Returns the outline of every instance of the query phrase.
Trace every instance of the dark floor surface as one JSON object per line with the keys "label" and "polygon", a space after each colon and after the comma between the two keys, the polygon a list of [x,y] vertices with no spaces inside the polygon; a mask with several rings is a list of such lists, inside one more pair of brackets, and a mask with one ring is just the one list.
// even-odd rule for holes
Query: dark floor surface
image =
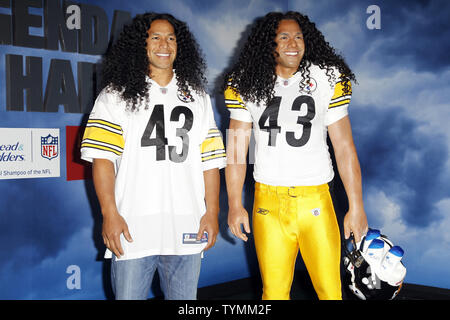
{"label": "dark floor surface", "polygon": [[[198,289],[198,300],[261,300],[261,281],[258,276],[253,278],[246,278],[206,287]],[[440,288],[404,283],[399,293],[395,300],[450,300],[450,290]],[[318,300],[308,275],[305,271],[299,270],[295,273],[294,281],[292,286],[291,295],[291,300]],[[352,294],[344,290],[343,296],[345,300],[359,300]]]}

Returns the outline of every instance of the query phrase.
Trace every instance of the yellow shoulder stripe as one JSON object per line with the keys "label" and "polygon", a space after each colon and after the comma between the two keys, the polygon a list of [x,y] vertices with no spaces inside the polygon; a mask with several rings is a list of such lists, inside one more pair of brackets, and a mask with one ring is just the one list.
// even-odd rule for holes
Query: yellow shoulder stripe
{"label": "yellow shoulder stripe", "polygon": [[332,103],[329,104],[329,108],[332,108],[342,106],[350,103],[350,99],[345,99]]}
{"label": "yellow shoulder stripe", "polygon": [[226,107],[235,109],[238,108],[242,109],[246,109],[246,106],[239,93],[235,91],[232,87],[228,86],[224,93]]}
{"label": "yellow shoulder stripe", "polygon": [[88,125],[91,124],[100,124],[109,127],[113,129],[122,131],[121,126],[104,120],[98,119],[89,119],[88,121]]}
{"label": "yellow shoulder stripe", "polygon": [[202,162],[218,158],[222,158],[226,157],[226,155],[225,150],[223,153],[211,155],[212,156],[202,157]]}
{"label": "yellow shoulder stripe", "polygon": [[93,127],[86,127],[83,137],[83,141],[85,139],[90,139],[114,146],[116,146],[122,149],[124,148],[124,144],[125,144],[123,136],[121,134],[110,131],[104,128],[92,126]]}
{"label": "yellow shoulder stripe", "polygon": [[332,100],[336,99],[345,95],[350,95],[352,94],[351,83],[350,81],[348,82],[349,86],[349,91],[348,93],[344,93],[344,88],[343,81],[339,81],[341,82],[336,83],[334,90],[334,94],[332,98]]}
{"label": "yellow shoulder stripe", "polygon": [[81,147],[90,148],[106,151],[111,152],[115,154],[120,156],[122,153],[118,151],[113,149],[106,146],[98,145],[84,142],[84,143],[81,144]]}
{"label": "yellow shoulder stripe", "polygon": [[220,150],[225,150],[223,141],[221,136],[215,136],[217,137],[213,137],[205,139],[201,145],[201,152],[202,154],[205,153]]}

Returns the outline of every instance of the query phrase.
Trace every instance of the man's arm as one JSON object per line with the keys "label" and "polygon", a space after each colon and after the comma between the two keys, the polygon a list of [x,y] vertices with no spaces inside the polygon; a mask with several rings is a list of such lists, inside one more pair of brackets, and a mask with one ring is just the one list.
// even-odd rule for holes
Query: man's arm
{"label": "man's arm", "polygon": [[356,242],[358,242],[368,229],[367,217],[363,205],[361,174],[360,166],[355,146],[353,140],[350,121],[348,116],[345,117],[334,123],[328,127],[328,132],[334,149],[338,170],[348,198],[349,206],[349,210],[344,218],[344,234],[346,239],[350,236],[350,232],[353,232]]}
{"label": "man's arm", "polygon": [[123,218],[119,213],[116,206],[114,191],[115,185],[115,176],[114,165],[110,160],[102,159],[94,159],[93,164],[93,179],[96,192],[100,205],[103,218],[102,235],[105,245],[118,257],[124,254],[120,241],[120,234],[123,233],[126,240],[130,242],[133,241],[129,233],[127,224]]}
{"label": "man's arm", "polygon": [[200,225],[199,230],[197,236],[197,240],[200,240],[205,230],[208,234],[208,241],[207,245],[204,249],[205,251],[209,249],[214,246],[218,233],[219,227],[218,225],[219,203],[220,181],[219,168],[214,168],[203,172],[205,188],[205,193],[206,213],[202,217],[200,221]]}
{"label": "man's arm", "polygon": [[250,233],[249,216],[242,204],[242,192],[246,174],[246,169],[247,165],[246,160],[251,132],[252,122],[245,122],[231,119],[230,122],[227,143],[227,166],[225,169],[225,174],[228,197],[229,210],[228,213],[228,224],[231,231],[235,236],[245,241],[248,240],[247,235],[242,232],[241,227],[241,223],[244,227],[245,232]]}

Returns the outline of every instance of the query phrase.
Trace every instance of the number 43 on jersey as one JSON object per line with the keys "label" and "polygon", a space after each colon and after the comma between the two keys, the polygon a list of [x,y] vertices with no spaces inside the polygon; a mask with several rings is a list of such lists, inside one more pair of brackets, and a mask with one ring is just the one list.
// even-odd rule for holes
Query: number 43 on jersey
{"label": "number 43 on jersey", "polygon": [[[297,123],[303,126],[303,132],[300,138],[295,138],[295,132],[289,131],[286,132],[286,142],[293,147],[300,147],[305,145],[309,141],[311,134],[312,120],[315,116],[315,103],[313,98],[309,96],[303,95],[297,97],[293,102],[291,110],[294,111],[300,111],[302,104],[306,104],[307,108],[307,114],[303,116],[298,116]],[[281,132],[281,128],[278,124],[278,120],[279,110],[282,98],[280,96],[276,96],[269,103],[259,119],[258,123],[260,130],[267,131],[269,134],[268,146],[276,146],[277,134]],[[269,125],[265,125],[267,121]]]}
{"label": "number 43 on jersey", "polygon": [[[164,106],[161,104],[157,104],[154,108],[141,139],[141,146],[143,147],[156,146],[156,160],[159,161],[166,160],[166,145],[168,145],[168,141],[165,135]],[[193,114],[191,110],[184,106],[176,106],[172,111],[170,117],[170,122],[178,122],[182,113],[185,120],[183,126],[180,128],[176,128],[176,136],[180,138],[182,142],[182,149],[180,153],[176,153],[176,146],[168,146],[169,158],[171,161],[179,163],[184,161],[187,157],[189,149],[189,138],[188,133],[191,129],[193,124]],[[155,137],[151,138],[154,130],[155,132]]]}

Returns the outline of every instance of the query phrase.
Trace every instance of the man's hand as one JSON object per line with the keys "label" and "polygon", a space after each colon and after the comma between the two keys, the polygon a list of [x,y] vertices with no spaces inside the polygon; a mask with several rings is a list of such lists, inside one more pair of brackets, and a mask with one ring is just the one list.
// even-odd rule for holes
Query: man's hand
{"label": "man's hand", "polygon": [[250,229],[248,213],[242,205],[242,194],[243,186],[245,181],[247,164],[246,159],[248,151],[251,134],[252,123],[231,119],[227,137],[227,166],[225,169],[225,175],[228,197],[228,225],[231,232],[237,237],[244,241],[248,240],[247,235],[242,232],[241,226],[242,224],[246,233],[250,233]]}
{"label": "man's hand", "polygon": [[105,215],[103,219],[102,234],[105,246],[114,253],[119,259],[124,253],[120,240],[120,234],[124,234],[125,239],[129,242],[133,241],[128,229],[127,223],[125,221],[122,216],[117,213],[113,214]]}
{"label": "man's hand", "polygon": [[93,177],[95,189],[99,200],[103,217],[102,235],[104,243],[108,249],[112,251],[118,258],[124,254],[120,240],[120,235],[123,233],[127,241],[131,242],[133,241],[129,232],[128,227],[125,221],[118,211],[116,206],[115,195],[115,174],[114,165],[112,161],[105,159],[94,159],[93,164]]}
{"label": "man's hand", "polygon": [[228,212],[228,224],[231,231],[234,235],[244,241],[249,240],[246,234],[242,232],[241,226],[242,224],[246,233],[250,233],[249,217],[247,211],[242,206],[237,208],[230,208]]}
{"label": "man's hand", "polygon": [[208,235],[208,242],[204,250],[205,251],[209,249],[215,245],[217,235],[219,230],[218,219],[217,214],[207,212],[203,216],[200,221],[200,225],[196,240],[197,238],[198,242],[206,231]]}
{"label": "man's hand", "polygon": [[368,229],[368,224],[366,215],[364,210],[349,210],[345,216],[343,226],[344,224],[344,235],[346,240],[350,237],[350,233],[352,232],[356,243],[361,241],[361,238],[367,233]]}

